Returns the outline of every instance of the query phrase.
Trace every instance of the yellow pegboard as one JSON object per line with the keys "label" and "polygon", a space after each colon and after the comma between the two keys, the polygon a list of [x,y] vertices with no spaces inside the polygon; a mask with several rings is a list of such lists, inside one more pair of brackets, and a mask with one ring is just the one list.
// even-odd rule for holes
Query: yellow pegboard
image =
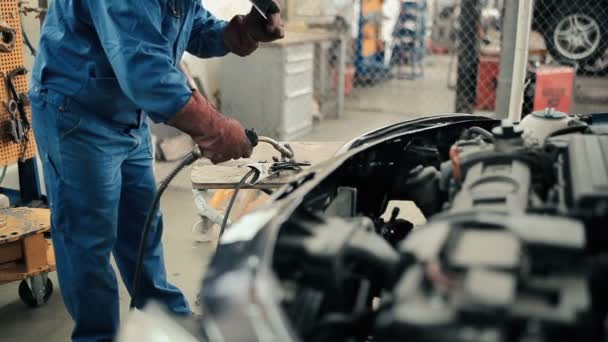
{"label": "yellow pegboard", "polygon": [[[19,67],[24,66],[24,52],[19,13],[18,0],[0,0],[0,19],[16,30],[15,45],[11,53],[0,53],[0,123],[5,122],[10,119],[10,114],[6,109],[5,102],[11,98],[7,88],[5,78],[8,73]],[[32,130],[30,130],[27,145],[14,143],[8,133],[4,132],[0,132],[0,166],[16,163],[22,155],[26,159],[34,157],[36,149]],[[14,81],[17,89],[19,93],[27,93],[29,86],[29,73],[24,76],[18,76]],[[28,105],[26,109],[29,120],[31,124],[31,109]]]}

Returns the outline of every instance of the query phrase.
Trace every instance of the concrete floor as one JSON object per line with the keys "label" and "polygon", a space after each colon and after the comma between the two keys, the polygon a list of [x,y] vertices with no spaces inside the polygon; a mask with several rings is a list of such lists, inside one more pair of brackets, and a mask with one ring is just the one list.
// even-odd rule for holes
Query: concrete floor
{"label": "concrete floor", "polygon": [[[196,219],[191,190],[177,186],[168,190],[162,202],[162,207],[165,214],[166,229],[164,237],[167,268],[170,280],[182,289],[195,310],[198,308],[194,305],[197,293],[207,261],[212,250],[209,244],[200,244],[194,243],[191,237],[190,230]],[[55,286],[55,292],[47,304],[39,309],[28,309],[20,300],[18,296],[18,283],[0,286],[0,330],[3,336],[0,340],[25,341],[68,341],[72,327],[72,323],[63,305],[56,274],[51,274],[51,278]],[[127,315],[130,298],[121,283],[120,298],[123,318]],[[182,182],[186,179],[183,175]]]}
{"label": "concrete floor", "polygon": [[[454,101],[454,93],[446,88],[446,78],[449,59],[445,57],[430,58],[424,79],[415,81],[391,81],[366,89],[357,89],[349,98],[346,105],[347,111],[341,119],[325,120],[307,135],[301,138],[302,141],[345,141],[376,128],[417,116],[442,112],[451,112]],[[184,171],[177,179],[167,192],[161,204],[165,215],[166,228],[164,236],[167,268],[170,280],[184,291],[195,311],[200,309],[193,304],[210,255],[213,251],[212,245],[193,242],[191,228],[197,219],[190,189],[188,172]],[[51,277],[57,290],[45,307],[37,309],[28,309],[19,300],[17,292],[18,283],[0,286],[0,330],[4,341],[30,341],[63,342],[69,340],[72,324],[63,305],[55,273]],[[123,318],[127,313],[129,297],[122,286],[120,296]],[[157,170],[159,178],[166,174],[172,166],[171,164],[157,164]],[[608,107],[604,103],[591,105],[592,110],[604,110]],[[606,84],[602,82],[603,90]]]}

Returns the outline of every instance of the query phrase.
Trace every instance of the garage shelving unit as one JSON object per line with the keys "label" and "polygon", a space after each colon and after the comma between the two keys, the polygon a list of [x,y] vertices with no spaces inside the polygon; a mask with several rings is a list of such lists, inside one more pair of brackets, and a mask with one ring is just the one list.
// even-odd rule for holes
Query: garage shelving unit
{"label": "garage shelving unit", "polygon": [[400,13],[392,33],[393,40],[391,53],[390,65],[396,77],[402,79],[416,79],[424,76],[424,61],[426,53],[425,45],[427,5],[426,1],[401,1]]}

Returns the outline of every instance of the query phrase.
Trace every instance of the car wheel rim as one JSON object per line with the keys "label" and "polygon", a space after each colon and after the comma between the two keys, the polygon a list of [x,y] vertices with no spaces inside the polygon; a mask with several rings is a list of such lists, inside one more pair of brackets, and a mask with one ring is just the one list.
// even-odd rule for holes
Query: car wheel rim
{"label": "car wheel rim", "polygon": [[590,16],[582,14],[573,14],[563,18],[558,24],[554,33],[554,43],[559,53],[568,59],[578,61],[589,57],[597,50],[600,44],[601,36],[601,32],[599,24]]}

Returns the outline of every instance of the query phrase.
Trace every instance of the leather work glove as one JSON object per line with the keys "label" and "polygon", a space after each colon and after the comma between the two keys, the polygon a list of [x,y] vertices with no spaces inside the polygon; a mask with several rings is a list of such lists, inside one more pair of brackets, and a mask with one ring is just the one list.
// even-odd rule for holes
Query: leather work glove
{"label": "leather work glove", "polygon": [[283,38],[285,34],[284,25],[280,15],[280,9],[276,2],[273,0],[266,14],[268,19],[264,18],[253,6],[250,13],[245,16],[238,15],[233,18],[228,25],[224,34],[225,43],[232,52],[242,57],[246,56],[254,52],[258,47],[260,42],[271,42]]}
{"label": "leather work glove", "polygon": [[204,157],[209,159],[215,164],[221,163],[234,159],[246,158],[250,157],[253,149],[251,142],[246,135],[245,130],[239,122],[223,115],[216,109],[198,92],[194,91],[192,97],[182,110],[166,123],[190,135],[193,139],[200,147]]}

